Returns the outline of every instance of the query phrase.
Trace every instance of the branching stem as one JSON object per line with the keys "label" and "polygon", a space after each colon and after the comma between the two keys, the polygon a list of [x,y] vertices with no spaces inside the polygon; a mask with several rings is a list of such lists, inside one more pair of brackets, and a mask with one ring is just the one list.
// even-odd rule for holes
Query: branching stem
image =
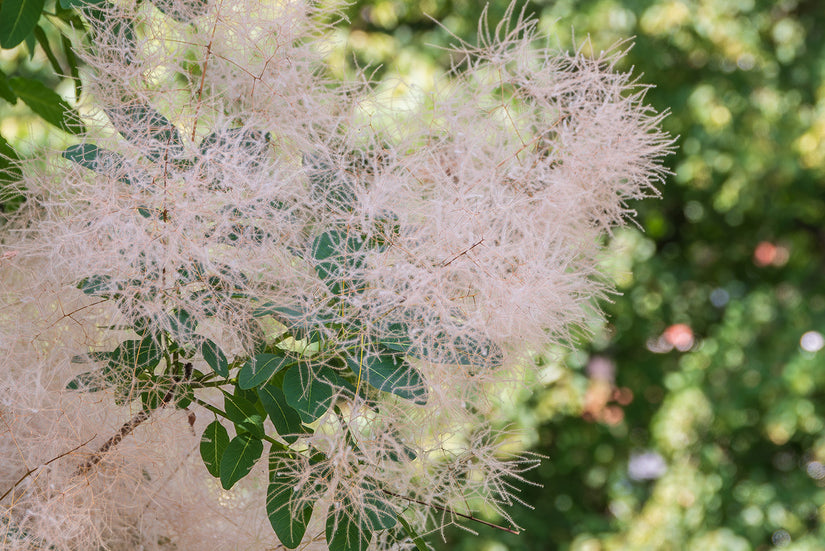
{"label": "branching stem", "polygon": [[60,454],[45,462],[37,467],[30,469],[13,484],[0,498],[0,503],[4,499],[18,486],[27,478],[36,471],[42,467],[46,466],[57,460],[70,454],[89,443],[93,439],[96,437],[96,433],[86,441],[71,449]]}
{"label": "branching stem", "polygon": [[382,489],[383,492],[389,495],[414,503],[427,507],[431,507],[440,511],[482,524],[489,527],[517,535],[521,534],[519,530],[506,527],[482,520],[476,517],[458,512],[448,507],[442,506],[437,504],[429,503],[413,498],[395,493],[385,489]]}

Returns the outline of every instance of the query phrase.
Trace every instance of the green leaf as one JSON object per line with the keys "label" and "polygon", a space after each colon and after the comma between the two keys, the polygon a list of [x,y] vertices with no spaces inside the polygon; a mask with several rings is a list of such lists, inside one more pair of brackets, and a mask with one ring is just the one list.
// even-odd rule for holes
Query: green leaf
{"label": "green leaf", "polygon": [[283,392],[279,387],[272,385],[266,385],[256,390],[264,407],[278,434],[291,444],[296,441],[298,436],[303,430],[301,419],[296,410],[289,405]]}
{"label": "green leaf", "polygon": [[111,298],[111,292],[116,290],[116,285],[112,282],[112,278],[110,276],[102,275],[95,275],[83,279],[78,283],[77,288],[81,290],[84,294],[106,298]]}
{"label": "green leaf", "polygon": [[101,361],[108,360],[112,357],[112,352],[99,352],[90,352],[86,354],[72,356],[70,363],[84,364],[85,363],[93,363]]}
{"label": "green leaf", "polygon": [[329,408],[332,402],[333,390],[329,383],[319,378],[319,373],[315,373],[307,362],[301,362],[287,371],[284,378],[283,391],[288,404],[297,411],[303,422],[310,423],[322,416]]}
{"label": "green leaf", "polygon": [[360,520],[365,531],[377,531],[394,527],[397,521],[397,514],[391,503],[385,499],[384,494],[373,484],[369,482],[361,483],[361,492],[364,510]]}
{"label": "green leaf", "polygon": [[240,150],[249,157],[252,167],[258,167],[266,159],[270,137],[269,133],[265,134],[259,131],[241,128],[234,128],[222,131],[210,133],[201,142],[199,146],[200,154],[210,160],[212,156],[231,155]]}
{"label": "green leaf", "polygon": [[0,6],[0,47],[8,49],[16,46],[21,42],[31,33],[38,21],[45,5],[45,0],[4,0]]}
{"label": "green leaf", "polygon": [[19,77],[15,77],[8,80],[10,86],[16,95],[34,112],[47,122],[70,134],[85,134],[85,127],[80,121],[80,117],[58,94],[40,82],[36,80]]}
{"label": "green leaf", "polygon": [[230,441],[226,428],[216,419],[206,427],[202,436],[200,444],[200,454],[209,473],[214,477],[219,477],[221,470],[220,468],[223,455]]}
{"label": "green leaf", "polygon": [[264,435],[263,423],[264,417],[258,410],[255,404],[243,397],[224,393],[224,409],[228,419],[232,421],[236,426],[239,432],[244,431],[254,434],[259,438]]}
{"label": "green leaf", "polygon": [[295,506],[299,498],[300,490],[295,490],[301,482],[289,470],[285,459],[277,456],[270,459],[270,483],[268,487],[266,506],[267,514],[271,524],[281,544],[290,549],[294,549],[301,543],[312,514],[313,507],[312,503],[306,504],[297,511]]}
{"label": "green leaf", "polygon": [[229,371],[228,360],[216,343],[208,339],[204,339],[201,344],[201,354],[208,365],[219,375],[225,378],[229,376]]}
{"label": "green leaf", "polygon": [[131,369],[133,374],[145,370],[153,370],[158,364],[162,356],[162,350],[160,344],[151,335],[139,340],[128,340],[121,342],[115,350],[110,355],[110,366],[113,362],[119,366]]}
{"label": "green leaf", "polygon": [[16,95],[10,86],[8,82],[8,78],[6,74],[0,71],[0,98],[3,98],[11,104],[15,104],[17,100],[17,96]]}
{"label": "green leaf", "polygon": [[110,386],[100,370],[85,372],[77,376],[68,382],[65,389],[72,390],[76,390],[88,392],[97,392],[105,389]]}
{"label": "green leaf", "polygon": [[230,441],[221,458],[220,465],[220,478],[223,489],[228,490],[238,481],[248,474],[263,452],[263,444],[261,439],[250,433],[246,432],[240,434]]}
{"label": "green leaf", "polygon": [[177,128],[165,117],[149,106],[137,104],[115,109],[110,109],[106,111],[117,131],[126,139],[141,149],[148,159],[156,162],[164,159],[173,160],[183,156],[183,144]]}
{"label": "green leaf", "polygon": [[273,374],[296,361],[294,358],[283,353],[275,354],[263,353],[251,357],[241,368],[238,375],[238,384],[241,389],[249,389],[256,388],[266,382]]}
{"label": "green leaf", "polygon": [[198,324],[196,319],[191,316],[186,310],[179,308],[172,311],[169,316],[170,332],[175,340],[186,342],[190,341],[196,337],[195,333]]}
{"label": "green leaf", "polygon": [[108,0],[73,0],[70,5],[80,8],[85,17],[91,22],[92,32],[96,29],[105,29],[104,33],[98,35],[92,41],[96,48],[103,48],[110,47],[113,54],[122,56],[122,63],[132,64],[136,42],[135,32],[131,20],[116,16],[112,17]]}
{"label": "green leaf", "polygon": [[301,160],[308,176],[310,185],[310,192],[313,198],[325,201],[330,207],[346,211],[351,211],[356,200],[354,180],[350,170],[336,167],[330,160],[322,158],[320,154],[305,154]]}
{"label": "green leaf", "polygon": [[404,517],[400,514],[398,514],[397,518],[399,522],[408,536],[416,547],[417,551],[430,551],[423,539],[416,533],[412,527]]}
{"label": "green leaf", "polygon": [[14,210],[25,200],[23,196],[12,187],[17,185],[22,179],[22,171],[19,165],[19,158],[16,152],[1,135],[0,138],[0,212],[4,211],[9,212]]}
{"label": "green leaf", "polygon": [[[97,173],[111,177],[116,177],[118,181],[127,184],[134,184],[136,180],[134,180],[125,170],[127,166],[126,158],[114,152],[99,147],[93,144],[76,144],[63,151],[62,156],[67,159]],[[137,180],[145,182],[149,178],[145,176]]]}
{"label": "green leaf", "polygon": [[372,538],[372,532],[365,529],[357,517],[358,513],[350,500],[345,498],[341,503],[331,506],[327,516],[325,533],[329,551],[366,551]]}
{"label": "green leaf", "polygon": [[353,273],[363,267],[365,261],[364,256],[366,241],[358,235],[352,235],[346,230],[330,230],[319,235],[314,241],[312,247],[312,255],[315,260],[314,268],[317,274],[325,283],[332,294],[338,295],[360,291],[364,286],[364,282],[352,277]]}
{"label": "green leaf", "polygon": [[418,404],[425,404],[428,399],[428,393],[421,375],[418,370],[405,360],[403,354],[379,346],[377,350],[364,350],[364,358],[347,358],[347,362],[351,370],[359,377],[365,380],[372,386],[380,390],[393,393],[402,398],[410,400]]}

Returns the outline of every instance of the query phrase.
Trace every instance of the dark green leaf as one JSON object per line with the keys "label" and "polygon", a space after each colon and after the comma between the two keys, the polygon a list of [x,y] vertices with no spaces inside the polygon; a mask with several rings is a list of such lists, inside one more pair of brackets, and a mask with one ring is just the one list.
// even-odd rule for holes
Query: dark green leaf
{"label": "dark green leaf", "polygon": [[17,100],[17,96],[16,95],[10,86],[8,82],[8,78],[6,74],[0,71],[0,97],[12,104],[15,104]]}
{"label": "dark green leaf", "polygon": [[224,409],[228,419],[235,424],[239,431],[244,431],[252,433],[259,438],[263,436],[264,432],[263,425],[264,417],[258,410],[255,404],[243,397],[224,393]]}
{"label": "dark green leaf", "polygon": [[78,390],[88,392],[96,392],[102,390],[110,386],[99,369],[95,371],[85,372],[77,376],[67,383],[66,389],[73,390]]}
{"label": "dark green leaf", "polygon": [[303,430],[301,419],[296,410],[289,405],[283,392],[279,387],[272,385],[266,385],[256,390],[264,407],[278,434],[283,437],[286,441],[292,443],[296,441],[298,436]]}
{"label": "dark green leaf", "polygon": [[220,463],[220,478],[223,489],[228,490],[238,481],[248,474],[263,452],[263,444],[261,439],[248,432],[240,434],[230,441],[223,454]]}
{"label": "dark green leaf", "polygon": [[[100,174],[111,177],[116,177],[118,181],[127,184],[132,184],[138,181],[146,181],[149,177],[134,179],[124,170],[128,169],[125,158],[117,153],[101,148],[93,144],[79,144],[68,147],[62,154],[63,157],[88,169]],[[138,168],[132,171],[137,172]]]}
{"label": "dark green leaf", "polygon": [[22,172],[19,164],[19,159],[16,152],[1,135],[0,138],[0,212],[6,211],[9,212],[15,209],[24,201],[24,197],[14,188],[22,179]]}
{"label": "dark green leaf", "polygon": [[289,369],[284,377],[283,390],[287,403],[296,410],[304,422],[311,423],[320,417],[328,410],[332,403],[333,389],[327,381],[319,379],[319,374],[313,371],[310,365],[306,362],[302,362]]}
{"label": "dark green leaf", "polygon": [[411,400],[418,404],[425,404],[428,399],[428,393],[421,375],[416,368],[406,361],[403,355],[383,347],[378,347],[378,350],[365,350],[363,358],[347,358],[347,362],[351,370],[360,378],[364,380],[377,389],[395,394],[405,399]]}
{"label": "dark green leaf", "polygon": [[289,549],[294,549],[301,543],[312,514],[313,507],[312,503],[306,504],[297,509],[300,490],[296,490],[300,482],[291,472],[285,464],[285,460],[276,456],[270,460],[270,483],[268,489],[266,507],[268,518],[280,542]]}
{"label": "dark green leaf", "polygon": [[372,537],[372,532],[365,529],[358,516],[359,513],[348,499],[344,499],[340,504],[335,504],[328,510],[325,533],[329,551],[367,551]]}
{"label": "dark green leaf", "polygon": [[227,431],[217,419],[207,426],[202,436],[200,444],[200,454],[209,473],[216,478],[220,476],[221,459],[230,441]]}
{"label": "dark green leaf", "polygon": [[101,361],[108,360],[112,357],[112,352],[91,352],[86,354],[78,355],[73,356],[70,360],[71,363],[83,364],[84,363],[93,363]]}
{"label": "dark green leaf", "polygon": [[114,5],[105,0],[72,0],[71,5],[79,7],[84,15],[90,21],[93,33],[97,29],[105,29],[105,31],[98,34],[93,41],[95,48],[111,48],[110,55],[122,55],[122,63],[131,64],[134,56],[133,51],[136,45],[136,35],[131,20],[119,16],[110,12]]}
{"label": "dark green leaf", "polygon": [[38,21],[45,4],[45,0],[4,0],[0,6],[0,47],[8,49],[16,46],[21,42],[31,33]]}
{"label": "dark green leaf", "polygon": [[187,342],[195,338],[195,331],[197,327],[197,320],[190,315],[186,310],[178,308],[172,311],[169,317],[170,327],[170,332],[175,340]]}
{"label": "dark green leaf", "polygon": [[113,362],[122,367],[129,368],[134,373],[145,370],[151,370],[158,365],[162,356],[162,350],[159,343],[151,335],[140,340],[128,340],[121,342],[117,348],[110,354],[110,363]]}
{"label": "dark green leaf", "polygon": [[147,105],[130,105],[122,108],[106,110],[114,126],[122,136],[135,145],[139,147],[150,160],[157,161],[167,159],[171,161],[180,157],[183,152],[183,144],[177,128],[165,117]]}
{"label": "dark green leaf", "polygon": [[93,296],[99,296],[103,298],[110,298],[110,293],[116,289],[116,285],[112,282],[112,278],[109,276],[94,275],[83,279],[78,283],[77,287],[85,294]]}
{"label": "dark green leaf", "polygon": [[263,384],[275,373],[286,366],[293,364],[295,359],[283,353],[275,354],[264,353],[251,357],[241,368],[238,375],[238,384],[241,389],[250,389],[255,388]]}
{"label": "dark green leaf", "polygon": [[218,374],[223,377],[229,377],[229,368],[227,358],[215,342],[205,338],[201,344],[201,354],[208,365]]}
{"label": "dark green leaf", "polygon": [[331,161],[317,154],[308,154],[303,156],[302,161],[308,176],[310,184],[310,192],[313,198],[324,201],[332,208],[347,211],[351,211],[356,200],[354,180],[349,169],[335,167]]}
{"label": "dark green leaf", "polygon": [[377,531],[394,527],[397,521],[397,514],[391,503],[385,499],[385,495],[373,484],[367,482],[361,484],[361,494],[363,502],[363,513],[360,520],[365,531]]}
{"label": "dark green leaf", "polygon": [[207,162],[221,161],[220,156],[232,155],[241,150],[249,159],[253,167],[258,167],[266,158],[270,136],[259,131],[241,128],[235,128],[219,132],[214,132],[206,136],[201,142],[199,147],[201,155],[207,158]]}
{"label": "dark green leaf", "polygon": [[357,278],[353,278],[352,274],[364,266],[365,241],[359,235],[351,235],[347,230],[330,230],[319,235],[314,241],[312,247],[312,254],[315,261],[315,271],[334,295],[356,292],[363,288],[364,283]]}
{"label": "dark green leaf", "polygon": [[58,94],[37,80],[28,79],[20,77],[15,77],[8,80],[10,86],[16,95],[34,112],[47,122],[66,132],[74,134],[81,134],[85,133],[85,127],[80,121],[80,117]]}

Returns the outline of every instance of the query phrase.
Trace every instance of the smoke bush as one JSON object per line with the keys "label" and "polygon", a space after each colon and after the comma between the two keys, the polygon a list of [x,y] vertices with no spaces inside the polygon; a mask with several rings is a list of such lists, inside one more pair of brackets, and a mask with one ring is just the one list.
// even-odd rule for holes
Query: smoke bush
{"label": "smoke bush", "polygon": [[[0,478],[9,488],[26,473],[4,502],[5,546],[56,548],[262,548],[279,540],[290,548],[310,542],[336,549],[412,547],[417,533],[441,528],[486,506],[506,517],[520,475],[534,460],[505,453],[506,432],[495,431],[490,415],[502,384],[520,384],[513,366],[530,364],[530,351],[569,340],[570,330],[583,322],[606,287],[595,270],[601,237],[629,215],[625,201],[654,194],[671,141],[658,129],[661,117],[642,104],[645,88],[615,69],[620,50],[592,58],[537,47],[533,21],[511,16],[476,47],[458,46],[451,76],[402,106],[380,101],[368,79],[344,83],[330,80],[324,65],[326,30],[313,4],[251,0],[122,2],[78,1],[93,38],[81,51],[87,68],[81,110],[87,131],[80,142],[25,168],[26,205],[5,228],[0,337],[7,352],[2,373],[3,465]],[[269,461],[257,460],[267,445]]]}

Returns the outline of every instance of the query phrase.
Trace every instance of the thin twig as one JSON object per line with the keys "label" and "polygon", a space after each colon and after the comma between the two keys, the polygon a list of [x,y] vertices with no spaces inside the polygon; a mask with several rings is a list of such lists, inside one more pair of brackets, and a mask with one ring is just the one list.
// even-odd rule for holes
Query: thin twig
{"label": "thin twig", "polygon": [[442,262],[442,267],[446,267],[460,257],[466,255],[476,247],[482,244],[484,240],[483,236],[482,238],[463,251],[457,254],[451,258],[447,261]]}
{"label": "thin twig", "polygon": [[87,461],[78,467],[73,476],[83,475],[102,460],[104,454],[117,445],[123,438],[127,436],[137,427],[149,418],[154,411],[163,407],[173,400],[176,388],[175,384],[166,394],[156,409],[142,409],[128,421],[122,425],[118,432],[111,437],[99,447]]}
{"label": "thin twig", "polygon": [[519,530],[506,527],[489,522],[470,515],[464,514],[447,507],[432,503],[427,503],[423,501],[382,489],[383,492],[389,495],[396,497],[421,505],[432,508],[475,522],[482,524],[489,527],[517,535],[521,534]]}
{"label": "thin twig", "polygon": [[40,468],[44,467],[61,458],[74,452],[87,444],[96,437],[96,434],[89,439],[75,447],[56,456],[35,468],[29,470],[22,476],[0,497],[0,502],[4,499],[20,484],[28,477]]}

